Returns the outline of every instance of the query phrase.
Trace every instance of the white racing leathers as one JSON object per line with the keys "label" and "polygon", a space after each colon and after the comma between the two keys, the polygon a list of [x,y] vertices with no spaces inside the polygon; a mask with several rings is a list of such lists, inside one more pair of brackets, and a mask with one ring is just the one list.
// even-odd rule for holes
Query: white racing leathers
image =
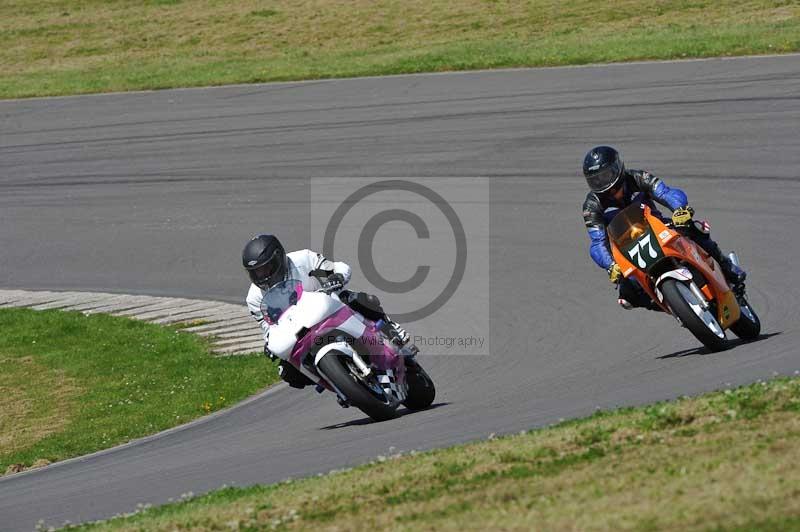
{"label": "white racing leathers", "polygon": [[[345,283],[349,282],[351,275],[351,267],[345,263],[330,261],[320,254],[310,250],[306,249],[292,252],[287,254],[287,279],[295,279],[301,281],[304,291],[314,291],[320,289],[322,285],[318,279],[308,276],[310,272],[317,269],[325,270],[340,274],[344,277]],[[251,283],[246,299],[247,304],[251,314],[261,327],[264,335],[265,343],[269,336],[269,327],[261,311],[261,303],[266,291]]]}

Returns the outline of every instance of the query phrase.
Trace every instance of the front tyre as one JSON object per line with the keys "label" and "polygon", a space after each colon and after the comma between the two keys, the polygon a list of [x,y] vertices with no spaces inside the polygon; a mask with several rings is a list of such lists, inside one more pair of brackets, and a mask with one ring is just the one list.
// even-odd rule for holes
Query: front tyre
{"label": "front tyre", "polygon": [[384,421],[397,416],[396,408],[380,398],[371,391],[353,374],[348,363],[349,357],[336,350],[330,350],[318,363],[318,368],[331,383],[346,396],[351,405],[355,406],[375,421]]}
{"label": "front tyre", "polygon": [[687,284],[670,278],[665,280],[659,287],[667,304],[674,314],[681,322],[705,347],[714,352],[722,350],[726,347],[726,338],[725,333],[711,310],[703,307],[703,302],[699,301]]}
{"label": "front tyre", "polygon": [[432,380],[425,370],[415,361],[409,361],[406,365],[406,382],[408,386],[407,396],[403,403],[409,410],[421,410],[427,408],[433,403],[436,393],[434,384]]}
{"label": "front tyre", "polygon": [[740,306],[740,318],[729,329],[738,337],[744,340],[751,340],[756,339],[760,335],[761,329],[760,320],[746,298],[742,296],[737,298]]}

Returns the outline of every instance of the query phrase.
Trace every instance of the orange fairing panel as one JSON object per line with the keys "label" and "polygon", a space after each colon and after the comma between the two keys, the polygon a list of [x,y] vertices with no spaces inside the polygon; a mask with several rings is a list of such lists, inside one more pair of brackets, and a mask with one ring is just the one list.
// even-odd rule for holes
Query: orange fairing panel
{"label": "orange fairing panel", "polygon": [[725,293],[720,295],[718,301],[718,319],[721,325],[724,329],[728,328],[740,318],[740,308],[733,292],[729,290]]}

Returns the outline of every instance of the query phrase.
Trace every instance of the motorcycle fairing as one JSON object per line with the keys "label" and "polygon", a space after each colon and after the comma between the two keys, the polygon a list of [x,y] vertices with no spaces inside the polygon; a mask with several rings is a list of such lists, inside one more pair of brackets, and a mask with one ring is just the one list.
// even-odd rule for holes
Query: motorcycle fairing
{"label": "motorcycle fairing", "polygon": [[[656,288],[647,272],[662,259],[671,257],[687,263],[703,276],[707,283],[703,290],[706,296],[717,301],[717,318],[723,329],[727,328],[738,320],[740,315],[739,305],[720,268],[710,255],[692,241],[664,223],[661,219],[652,214],[651,208],[645,203],[634,203],[624,209],[608,227],[613,256],[626,278],[632,276],[636,279],[648,295],[667,312],[672,313],[656,292]],[[665,256],[646,264],[645,268],[639,268],[639,261],[622,252],[636,238],[642,239],[649,229],[654,236],[658,234],[659,248]],[[640,252],[650,254],[649,249]]]}

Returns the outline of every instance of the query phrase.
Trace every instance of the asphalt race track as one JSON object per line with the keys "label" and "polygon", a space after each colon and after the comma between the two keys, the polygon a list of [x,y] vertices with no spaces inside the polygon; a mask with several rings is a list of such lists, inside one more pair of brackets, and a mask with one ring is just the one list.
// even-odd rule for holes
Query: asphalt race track
{"label": "asphalt race track", "polygon": [[[619,405],[634,405],[800,371],[798,260],[800,256],[800,56],[793,56],[372,78],[0,102],[0,288],[101,291],[241,301],[247,286],[238,257],[249,234],[270,229],[283,237],[288,248],[306,248],[311,238],[308,205],[310,177],[415,177],[489,177],[491,356],[422,358],[438,385],[437,408],[379,424],[367,423],[358,410],[341,410],[331,398],[283,387],[208,421],[121,449],[0,480],[0,530],[30,530],[40,518],[49,525],[95,519],[230,484],[268,483],[364,462],[385,453],[435,447],[525,429]],[[595,143],[613,143],[622,149],[629,167],[649,169],[687,192],[699,215],[710,218],[723,249],[736,249],[749,272],[751,300],[764,322],[763,340],[706,355],[691,336],[665,315],[620,309],[604,272],[590,262],[580,209],[586,186],[578,171],[584,152]],[[433,332],[464,319],[456,313],[436,314],[420,327]]]}

